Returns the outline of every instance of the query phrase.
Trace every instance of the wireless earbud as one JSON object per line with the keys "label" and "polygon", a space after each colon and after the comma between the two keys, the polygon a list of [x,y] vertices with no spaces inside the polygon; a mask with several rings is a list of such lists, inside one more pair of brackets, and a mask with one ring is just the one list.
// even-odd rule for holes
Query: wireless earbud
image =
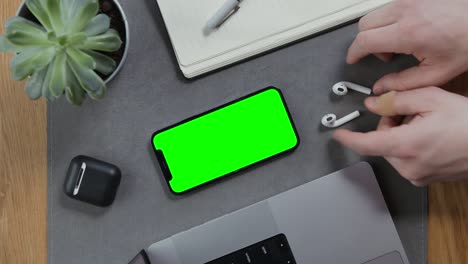
{"label": "wireless earbud", "polygon": [[335,114],[328,114],[323,117],[321,122],[325,127],[334,128],[341,126],[350,121],[360,116],[360,112],[359,111],[355,111],[351,113],[339,119],[338,120]]}
{"label": "wireless earbud", "polygon": [[341,96],[345,95],[348,93],[348,89],[350,89],[369,95],[372,93],[372,90],[369,88],[359,85],[350,82],[342,81],[344,82],[339,82],[334,85],[332,89],[335,94]]}

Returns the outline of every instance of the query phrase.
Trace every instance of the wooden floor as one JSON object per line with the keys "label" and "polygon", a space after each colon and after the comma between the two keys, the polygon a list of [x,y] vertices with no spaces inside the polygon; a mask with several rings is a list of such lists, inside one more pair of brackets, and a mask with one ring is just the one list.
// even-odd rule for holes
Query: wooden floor
{"label": "wooden floor", "polygon": [[[46,182],[47,178],[46,157],[46,109],[44,101],[32,102],[28,100],[23,90],[23,84],[13,82],[10,78],[8,66],[10,57],[0,54],[0,229],[0,263],[10,264],[23,263],[46,264],[47,260],[46,253],[47,244],[46,239]],[[429,264],[468,264],[468,183],[449,183],[430,186],[429,205]],[[0,23],[14,14],[21,0],[0,0]],[[464,87],[468,87],[468,75],[449,84],[449,88],[460,90]],[[0,27],[0,33],[4,29]]]}

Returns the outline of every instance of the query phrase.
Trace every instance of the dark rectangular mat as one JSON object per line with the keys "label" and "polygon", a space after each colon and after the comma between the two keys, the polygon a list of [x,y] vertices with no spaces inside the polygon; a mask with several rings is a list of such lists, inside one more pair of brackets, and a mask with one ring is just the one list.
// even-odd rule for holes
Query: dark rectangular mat
{"label": "dark rectangular mat", "polygon": [[[131,39],[128,59],[123,70],[109,86],[108,95],[104,100],[94,102],[89,100],[81,107],[70,106],[64,98],[48,105],[48,260],[49,264],[116,263],[127,263],[138,251],[154,242],[340,169],[361,160],[359,156],[331,140],[332,130],[323,129],[319,123],[325,113],[334,113],[341,116],[356,110],[364,110],[364,116],[346,126],[359,131],[369,131],[375,128],[379,118],[365,111],[363,104],[364,94],[352,92],[340,99],[330,94],[333,83],[344,80],[370,86],[385,73],[400,70],[415,64],[413,60],[402,56],[390,63],[383,63],[373,58],[369,58],[356,65],[350,66],[345,63],[346,52],[357,31],[355,24],[318,36],[194,80],[185,80],[179,70],[156,4],[153,0],[134,1],[121,0],[129,19]],[[270,85],[276,86],[282,90],[301,139],[301,144],[295,152],[263,164],[181,197],[175,197],[168,192],[150,145],[150,138],[153,132],[191,116],[205,111]],[[374,169],[411,263],[426,263],[426,235],[427,205],[426,189],[414,187],[398,175],[383,159],[367,159]],[[98,208],[68,198],[62,191],[66,170],[71,159],[80,154],[92,156],[118,165],[124,175],[114,204],[108,208]]]}

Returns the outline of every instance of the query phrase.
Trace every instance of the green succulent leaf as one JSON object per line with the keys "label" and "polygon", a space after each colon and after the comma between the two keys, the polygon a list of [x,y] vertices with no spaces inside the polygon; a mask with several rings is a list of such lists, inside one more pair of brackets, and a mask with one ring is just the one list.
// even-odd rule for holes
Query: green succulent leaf
{"label": "green succulent leaf", "polygon": [[68,48],[67,51],[67,53],[70,57],[72,59],[80,65],[89,69],[95,69],[96,67],[96,63],[94,59],[89,55],[85,53],[78,49],[74,48]]}
{"label": "green succulent leaf", "polygon": [[16,53],[19,49],[12,43],[3,35],[0,35],[0,52],[5,53]]}
{"label": "green succulent leaf", "polygon": [[101,35],[89,37],[88,38],[80,48],[95,50],[107,52],[114,52],[120,49],[122,42],[120,38],[119,33],[115,30],[110,28],[107,32]]}
{"label": "green succulent leaf", "polygon": [[[24,25],[28,26],[27,29],[29,30],[37,30],[40,32],[46,32],[45,28],[38,24],[22,17],[18,16],[15,16],[10,18],[6,21],[4,25],[7,30],[17,30],[18,28],[22,29]],[[34,33],[34,31],[30,32]]]}
{"label": "green succulent leaf", "polygon": [[49,64],[53,59],[55,55],[55,48],[50,47],[40,49],[34,48],[25,50],[15,56],[12,61],[10,65],[11,70],[13,79],[19,81],[23,80],[32,75],[37,69],[41,69]]}
{"label": "green succulent leaf", "polygon": [[46,36],[42,37],[35,37],[26,33],[22,32],[14,32],[9,34],[8,33],[7,37],[11,43],[19,47],[30,47],[45,46],[49,46],[51,45],[48,40]]}
{"label": "green succulent leaf", "polygon": [[84,50],[84,52],[91,56],[94,60],[96,64],[95,70],[105,75],[109,75],[110,74],[115,70],[117,65],[116,64],[115,60],[101,53],[90,50]]}
{"label": "green succulent leaf", "polygon": [[91,19],[91,20],[88,24],[83,30],[84,33],[88,36],[94,36],[102,34],[108,31],[110,27],[110,19],[107,15],[103,14],[100,14]]}
{"label": "green succulent leaf", "polygon": [[21,46],[25,47],[32,46],[50,46],[51,44],[48,39],[47,34],[44,28],[37,24],[33,22],[27,20],[21,17],[13,17],[7,21],[5,25],[6,31],[6,36],[11,43],[17,46]]}
{"label": "green succulent leaf", "polygon": [[69,65],[78,81],[82,89],[84,89],[92,99],[100,99],[104,97],[106,92],[106,88],[105,84],[101,78],[92,70],[82,66],[72,59],[68,61]]}
{"label": "green succulent leaf", "polygon": [[55,33],[56,32],[51,31],[53,32],[49,32],[47,33],[47,37],[49,41],[49,42],[56,43],[57,43],[57,37]]}
{"label": "green succulent leaf", "polygon": [[80,84],[74,74],[70,67],[67,65],[66,69],[67,71],[67,83],[68,81],[65,91],[67,100],[72,104],[77,105],[81,105],[85,99],[86,95],[85,91],[81,88]]}
{"label": "green succulent leaf", "polygon": [[68,45],[71,46],[78,46],[82,44],[86,41],[87,37],[85,33],[81,32],[80,33],[76,33],[70,36],[69,37],[67,40]]}
{"label": "green succulent leaf", "polygon": [[74,33],[82,31],[97,14],[99,10],[99,5],[98,0],[88,0],[83,3],[80,6],[73,17],[70,21],[67,31],[70,33]]}
{"label": "green succulent leaf", "polygon": [[43,3],[43,1],[39,0],[26,0],[26,5],[31,12],[38,20],[42,25],[44,27],[49,31],[52,31],[53,29],[49,16],[49,15]]}
{"label": "green succulent leaf", "polygon": [[61,0],[42,0],[45,1],[45,5],[52,27],[54,30],[57,36],[62,35],[64,31],[64,20],[62,19],[61,12]]}
{"label": "green succulent leaf", "polygon": [[61,5],[62,10],[61,11],[63,20],[66,20],[70,19],[70,18],[77,9],[78,8],[78,4],[84,0],[77,1],[79,0],[65,0],[67,1],[63,1]]}
{"label": "green succulent leaf", "polygon": [[35,72],[32,76],[27,82],[25,86],[25,89],[26,93],[31,100],[35,100],[39,99],[42,95],[42,89],[48,68],[47,66],[42,69],[38,71]]}
{"label": "green succulent leaf", "polygon": [[51,62],[53,63],[48,66],[47,67],[47,71],[44,80],[43,85],[41,91],[42,91],[42,95],[47,101],[51,102],[55,100],[55,98],[52,94],[49,87],[50,87],[50,82],[53,69],[53,66],[54,62]]}
{"label": "green succulent leaf", "polygon": [[77,13],[77,10],[81,9],[81,8],[84,3],[90,1],[88,0],[69,0],[67,1],[63,1],[62,4],[62,16],[65,21],[68,21],[65,23],[67,30],[65,30],[69,33],[74,33],[69,30],[68,31],[69,26],[75,21],[71,18],[74,18]]}
{"label": "green succulent leaf", "polygon": [[64,92],[65,88],[67,84],[66,67],[67,55],[65,52],[61,51],[57,53],[54,63],[50,81],[50,89],[51,93],[54,97],[58,97],[62,95]]}

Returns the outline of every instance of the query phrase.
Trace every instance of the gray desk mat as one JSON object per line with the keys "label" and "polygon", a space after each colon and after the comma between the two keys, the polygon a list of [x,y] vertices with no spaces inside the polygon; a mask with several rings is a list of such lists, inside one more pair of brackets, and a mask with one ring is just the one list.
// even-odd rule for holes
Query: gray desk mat
{"label": "gray desk mat", "polygon": [[[339,80],[348,80],[369,86],[385,73],[399,70],[415,63],[410,59],[401,57],[387,65],[370,57],[357,65],[349,66],[345,64],[346,51],[357,31],[356,25],[350,25],[191,81],[184,79],[179,70],[156,4],[153,0],[136,1],[122,0],[131,28],[131,39],[129,55],[124,69],[111,84],[106,99],[96,102],[88,101],[81,107],[75,107],[62,100],[48,105],[48,260],[49,264],[100,263],[127,263],[138,251],[154,242],[310,181],[359,161],[360,157],[331,140],[332,131],[320,128],[320,120],[325,113],[332,112],[341,116],[357,109],[364,110],[362,94],[351,92],[341,99],[331,95],[331,86]],[[180,197],[175,197],[168,192],[149,144],[152,132],[270,85],[278,86],[283,92],[301,138],[301,144],[295,152],[223,180],[200,190]],[[426,189],[413,187],[399,176],[383,159],[368,159],[374,169],[405,248],[412,263],[426,263]],[[65,174],[69,161],[78,154],[90,155],[118,165],[124,174],[114,205],[105,209],[95,207],[67,198],[62,191]],[[346,127],[360,131],[369,131],[376,127],[378,117],[365,112],[362,117]]]}

